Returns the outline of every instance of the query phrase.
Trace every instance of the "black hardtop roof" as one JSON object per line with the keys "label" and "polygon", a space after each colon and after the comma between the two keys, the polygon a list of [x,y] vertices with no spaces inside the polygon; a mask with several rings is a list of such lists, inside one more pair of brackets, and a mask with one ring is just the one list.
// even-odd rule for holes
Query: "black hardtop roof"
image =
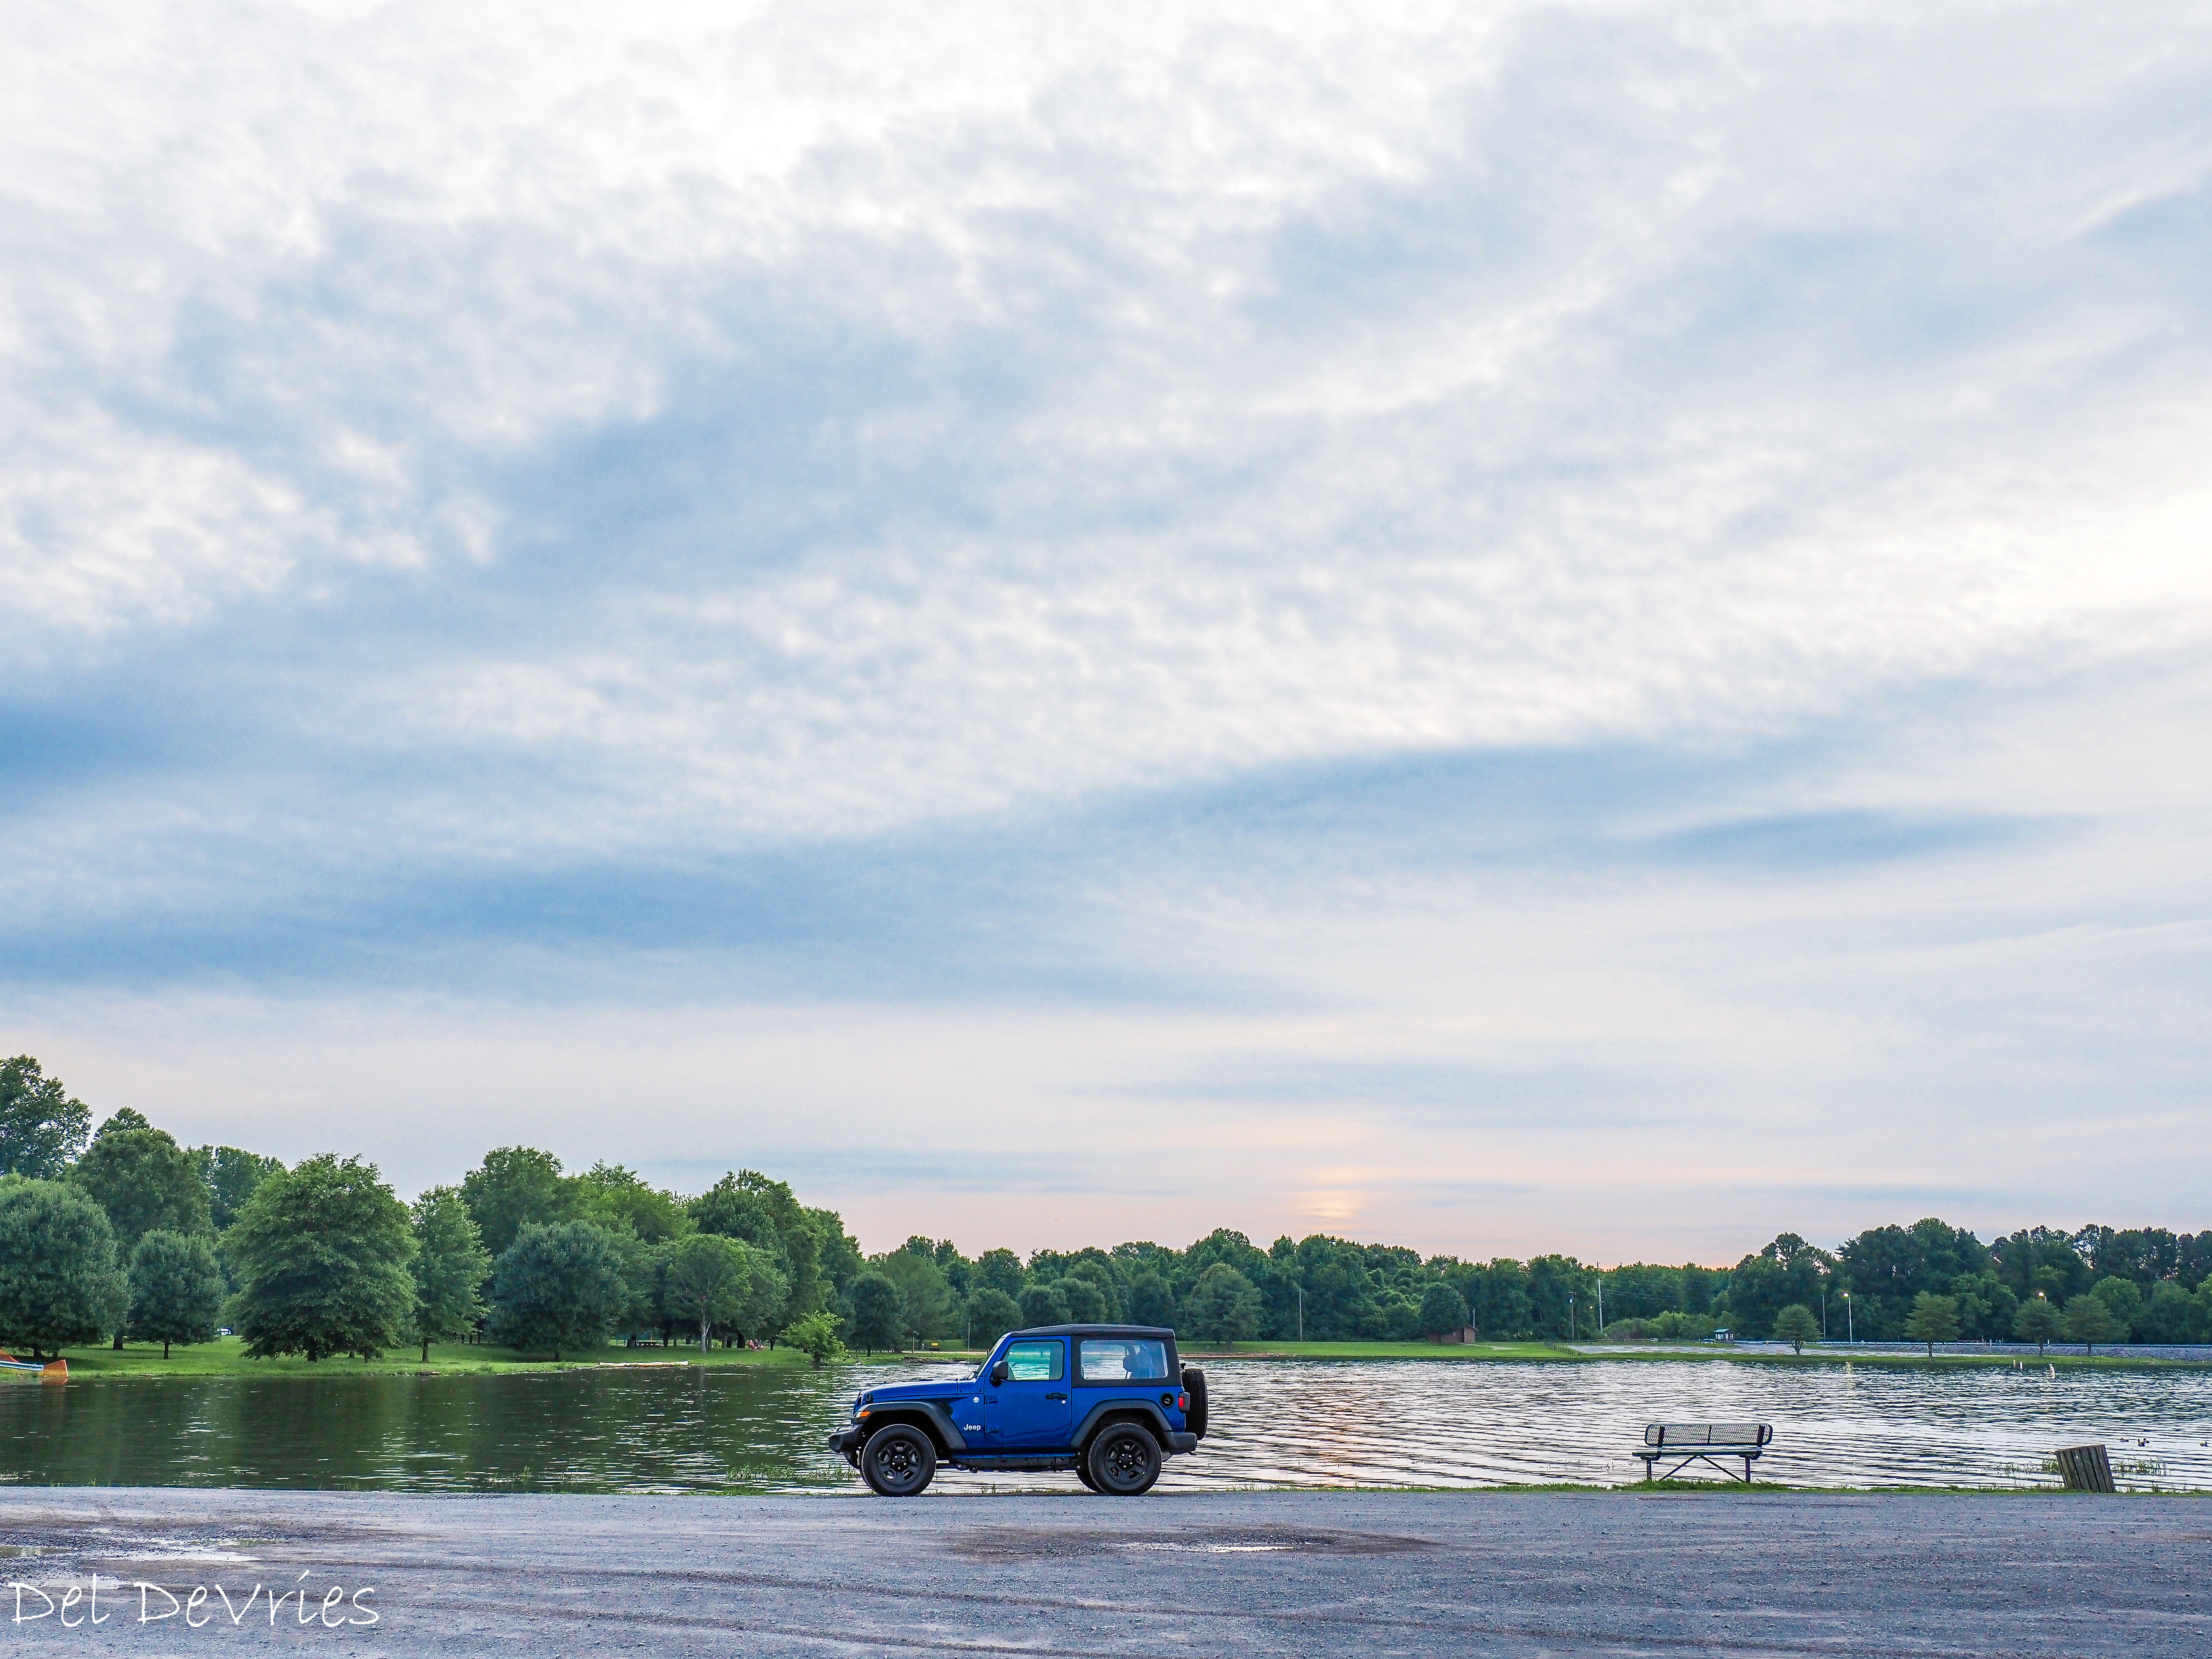
{"label": "black hardtop roof", "polygon": [[1162,1339],[1173,1343],[1176,1334],[1173,1328],[1094,1323],[1078,1324],[1065,1323],[1042,1327],[1026,1328],[1006,1333],[1009,1336],[1017,1338],[1056,1336],[1136,1337]]}

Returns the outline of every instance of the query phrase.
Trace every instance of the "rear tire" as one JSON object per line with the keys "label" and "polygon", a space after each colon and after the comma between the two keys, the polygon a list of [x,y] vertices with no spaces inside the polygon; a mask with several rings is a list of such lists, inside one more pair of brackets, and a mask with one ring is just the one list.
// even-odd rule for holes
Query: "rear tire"
{"label": "rear tire", "polygon": [[1148,1491],[1158,1479],[1164,1461],[1158,1442],[1148,1430],[1135,1423],[1119,1423],[1106,1427],[1093,1440],[1084,1460],[1095,1490],[1108,1496],[1136,1496]]}
{"label": "rear tire", "polygon": [[937,1463],[936,1448],[927,1435],[908,1425],[893,1423],[871,1436],[862,1450],[859,1465],[864,1479],[876,1494],[889,1497],[918,1496],[932,1482]]}

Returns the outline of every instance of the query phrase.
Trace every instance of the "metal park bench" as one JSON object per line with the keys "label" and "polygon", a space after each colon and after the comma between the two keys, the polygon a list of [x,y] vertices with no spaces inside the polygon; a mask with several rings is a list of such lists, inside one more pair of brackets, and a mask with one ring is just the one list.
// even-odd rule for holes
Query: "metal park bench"
{"label": "metal park bench", "polygon": [[1645,1481],[1652,1480],[1657,1462],[1674,1459],[1670,1468],[1657,1478],[1664,1480],[1694,1462],[1707,1462],[1731,1480],[1737,1478],[1719,1459],[1742,1459],[1744,1484],[1752,1483],[1752,1462],[1761,1455],[1772,1437],[1771,1425],[1751,1423],[1713,1424],[1653,1424],[1646,1426],[1644,1446],[1634,1454],[1645,1462]]}

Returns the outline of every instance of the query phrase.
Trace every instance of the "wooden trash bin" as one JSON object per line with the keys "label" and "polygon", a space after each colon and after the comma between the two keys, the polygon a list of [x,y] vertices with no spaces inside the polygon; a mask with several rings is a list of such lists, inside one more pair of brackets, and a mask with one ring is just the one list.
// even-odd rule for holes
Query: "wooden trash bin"
{"label": "wooden trash bin", "polygon": [[2100,1443],[2058,1449],[2056,1455],[2065,1490],[2112,1493],[2117,1491],[2106,1446]]}

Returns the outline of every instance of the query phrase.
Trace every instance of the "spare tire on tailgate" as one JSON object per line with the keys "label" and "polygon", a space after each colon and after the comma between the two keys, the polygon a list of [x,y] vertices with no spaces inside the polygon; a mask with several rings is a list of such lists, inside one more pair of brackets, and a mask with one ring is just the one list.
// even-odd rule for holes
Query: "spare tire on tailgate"
{"label": "spare tire on tailgate", "polygon": [[1190,1401],[1184,1415],[1190,1431],[1202,1437],[1207,1431],[1207,1403],[1206,1380],[1203,1370],[1194,1367],[1184,1367],[1182,1372],[1182,1385]]}

